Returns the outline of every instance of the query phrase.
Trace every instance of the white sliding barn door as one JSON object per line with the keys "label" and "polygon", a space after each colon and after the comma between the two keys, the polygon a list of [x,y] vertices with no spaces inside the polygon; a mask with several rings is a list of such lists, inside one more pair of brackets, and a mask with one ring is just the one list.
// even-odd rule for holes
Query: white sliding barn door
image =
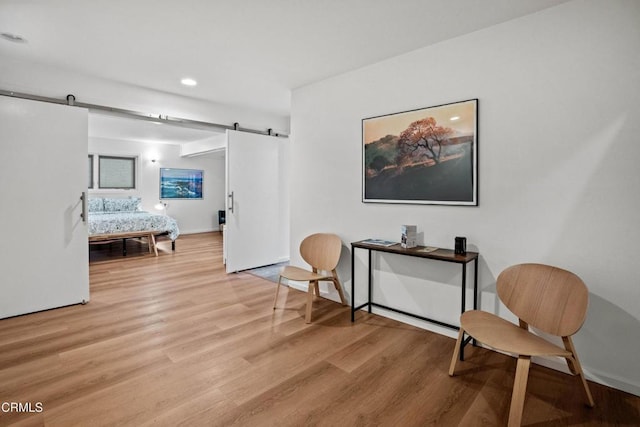
{"label": "white sliding barn door", "polygon": [[226,256],[226,272],[234,272],[276,263],[289,260],[289,196],[288,179],[289,139],[228,130],[226,159],[227,165],[227,207],[225,236]]}
{"label": "white sliding barn door", "polygon": [[88,122],[86,109],[0,96],[0,220],[2,225],[0,255],[0,318],[12,316],[89,301],[87,226],[81,218],[82,207],[81,194],[87,190],[88,177],[87,154]]}

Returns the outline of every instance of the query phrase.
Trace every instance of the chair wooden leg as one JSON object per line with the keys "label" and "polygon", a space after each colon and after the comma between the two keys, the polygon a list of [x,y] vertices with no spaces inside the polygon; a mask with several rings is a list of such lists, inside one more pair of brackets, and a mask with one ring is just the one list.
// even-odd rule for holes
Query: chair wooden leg
{"label": "chair wooden leg", "polygon": [[[320,281],[314,281],[309,283],[309,287],[313,285],[315,294],[318,297],[320,297],[319,282]],[[318,274],[318,270],[316,267],[312,267],[312,272]]]}
{"label": "chair wooden leg", "polygon": [[279,279],[277,285],[274,301],[273,306],[273,308],[275,311],[280,287],[282,278],[282,276],[279,276]]}
{"label": "chair wooden leg", "polygon": [[154,252],[154,253],[157,258],[158,254],[157,247],[155,237],[152,233],[150,236],[151,240],[151,242]]}
{"label": "chair wooden leg", "polygon": [[314,291],[315,287],[314,282],[310,282],[308,287],[307,296],[306,313],[305,318],[305,322],[307,323],[311,323],[311,312],[313,303],[313,299]]}
{"label": "chair wooden leg", "polygon": [[573,357],[571,358],[566,358],[568,364],[570,369],[574,374],[578,375],[581,381],[585,394],[589,406],[594,408],[595,404],[583,371],[576,352],[575,348],[572,341],[570,337],[563,337],[563,342],[566,349],[572,353]]}
{"label": "chair wooden leg", "polygon": [[332,272],[334,285],[339,295],[342,305],[347,305],[346,301],[342,287],[342,286],[338,278],[335,268]]}
{"label": "chair wooden leg", "polygon": [[449,376],[454,376],[456,364],[459,357],[461,344],[463,339],[464,333],[464,331],[461,326],[459,333],[454,349],[454,352],[450,363],[449,372]]}
{"label": "chair wooden leg", "polygon": [[527,384],[529,371],[531,360],[530,356],[519,356],[518,358],[512,395],[508,424],[509,427],[519,427],[521,424],[523,410]]}
{"label": "chair wooden leg", "polygon": [[320,297],[319,281],[315,281],[314,284],[314,290],[316,297]]}

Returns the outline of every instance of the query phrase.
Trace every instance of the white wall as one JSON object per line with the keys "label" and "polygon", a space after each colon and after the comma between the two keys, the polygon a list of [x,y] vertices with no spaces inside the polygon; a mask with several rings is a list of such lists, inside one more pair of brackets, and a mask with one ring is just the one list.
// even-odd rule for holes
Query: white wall
{"label": "white wall", "polygon": [[226,134],[220,134],[201,140],[181,144],[181,148],[180,152],[182,156],[192,156],[215,152],[224,153],[227,141]]}
{"label": "white wall", "polygon": [[[176,219],[181,234],[186,234],[218,230],[217,210],[225,210],[225,162],[223,153],[218,153],[192,157],[180,157],[180,145],[147,143],[97,138],[89,138],[89,154],[118,155],[130,155],[138,157],[137,185],[136,190],[90,190],[90,197],[126,197],[130,196],[141,197],[143,210],[155,212],[154,206],[159,200],[159,171],[160,167],[195,169],[204,170],[203,200],[164,200],[168,203],[167,214]],[[152,158],[156,159],[155,163],[151,162]]]}
{"label": "white wall", "polygon": [[[295,90],[292,99],[292,130],[291,243],[293,264],[303,264],[295,249],[305,235],[318,231],[334,231],[346,242],[339,273],[348,292],[351,284],[348,242],[374,237],[399,240],[400,224],[417,224],[426,244],[452,248],[454,236],[467,236],[469,248],[480,252],[481,307],[508,316],[505,309],[496,307],[495,278],[507,266],[521,262],[543,262],[575,271],[588,285],[591,295],[587,322],[574,340],[588,375],[597,381],[640,395],[640,370],[636,367],[640,346],[640,280],[634,256],[640,237],[639,214],[640,104],[640,2],[627,1],[576,0],[542,12],[479,31]],[[479,207],[461,207],[361,204],[361,119],[472,98],[479,98]],[[454,322],[458,321],[460,268],[429,261],[382,256],[376,258],[376,301]],[[366,277],[364,253],[356,258],[357,302],[363,301]],[[453,336],[455,332],[408,319],[402,319]]]}

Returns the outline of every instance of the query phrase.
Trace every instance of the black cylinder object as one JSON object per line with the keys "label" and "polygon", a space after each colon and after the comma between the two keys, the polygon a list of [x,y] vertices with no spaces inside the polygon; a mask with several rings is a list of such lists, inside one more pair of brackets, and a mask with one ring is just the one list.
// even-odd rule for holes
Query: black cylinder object
{"label": "black cylinder object", "polygon": [[466,253],[466,238],[464,237],[455,237],[455,241],[454,252],[456,254],[465,255]]}

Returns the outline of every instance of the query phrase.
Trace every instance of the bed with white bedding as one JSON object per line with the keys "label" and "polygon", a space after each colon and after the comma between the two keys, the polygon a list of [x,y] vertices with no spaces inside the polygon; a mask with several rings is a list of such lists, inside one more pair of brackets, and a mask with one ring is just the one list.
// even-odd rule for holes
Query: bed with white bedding
{"label": "bed with white bedding", "polygon": [[172,250],[175,250],[175,241],[180,234],[176,220],[166,215],[155,214],[140,210],[140,198],[119,199],[111,198],[89,198],[88,203],[88,217],[89,239],[90,243],[106,242],[123,239],[123,255],[126,255],[126,239],[135,238],[143,238],[147,240],[150,252],[154,252],[157,257],[157,249],[155,245],[156,236],[165,235],[172,241]]}

